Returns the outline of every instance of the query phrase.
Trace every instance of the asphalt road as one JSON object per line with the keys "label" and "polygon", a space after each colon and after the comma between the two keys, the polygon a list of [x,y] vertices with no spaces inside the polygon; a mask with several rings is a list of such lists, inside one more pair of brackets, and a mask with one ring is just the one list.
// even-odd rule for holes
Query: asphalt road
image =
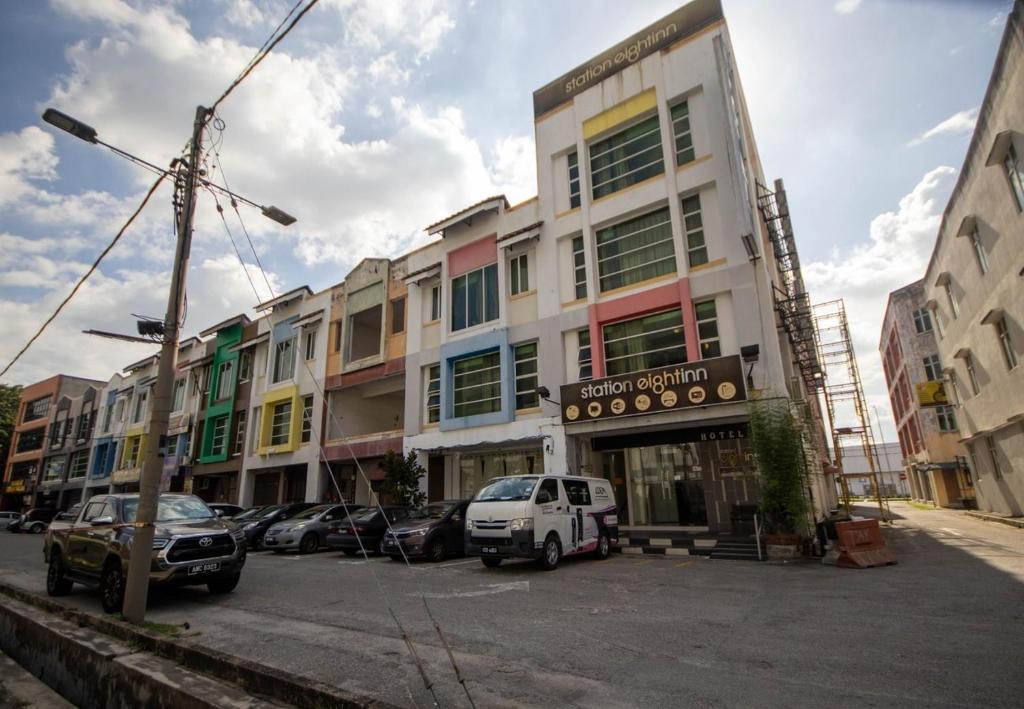
{"label": "asphalt road", "polygon": [[[408,707],[429,707],[432,702],[387,607],[389,603],[413,640],[442,707],[469,707],[426,612],[424,598],[449,639],[476,707],[1020,707],[1024,691],[1024,531],[946,511],[921,510],[895,502],[896,523],[885,535],[900,564],[877,569],[848,570],[812,563],[779,565],[686,558],[614,557],[608,561],[568,560],[550,574],[522,562],[486,570],[475,558],[406,566],[386,559],[355,560],[325,551],[311,556],[250,554],[241,585],[228,597],[211,597],[201,588],[156,593],[151,599],[148,620],[187,623],[201,632],[195,641]],[[6,580],[43,593],[45,577],[38,536],[0,534],[0,574]],[[78,586],[66,602],[100,613],[98,597]]]}

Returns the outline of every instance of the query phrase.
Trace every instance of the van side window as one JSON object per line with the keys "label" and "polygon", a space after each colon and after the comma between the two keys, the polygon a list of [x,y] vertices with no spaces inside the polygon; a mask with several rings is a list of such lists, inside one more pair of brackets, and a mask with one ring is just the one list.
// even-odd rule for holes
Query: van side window
{"label": "van side window", "polygon": [[578,480],[562,480],[569,504],[574,505],[591,505],[591,499],[589,486],[586,481]]}
{"label": "van side window", "polygon": [[556,479],[546,479],[542,481],[537,493],[536,500],[536,504],[543,504],[557,501],[559,497],[557,483]]}

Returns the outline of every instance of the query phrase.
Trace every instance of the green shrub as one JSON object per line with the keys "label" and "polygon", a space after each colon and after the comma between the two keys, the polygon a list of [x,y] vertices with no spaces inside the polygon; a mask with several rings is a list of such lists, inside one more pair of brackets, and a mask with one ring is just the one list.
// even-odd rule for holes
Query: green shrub
{"label": "green shrub", "polygon": [[766,532],[772,534],[795,534],[806,526],[806,501],[804,491],[805,464],[801,426],[791,413],[789,401],[785,399],[768,399],[750,402],[750,419],[751,441],[761,480],[761,508],[764,516]]}

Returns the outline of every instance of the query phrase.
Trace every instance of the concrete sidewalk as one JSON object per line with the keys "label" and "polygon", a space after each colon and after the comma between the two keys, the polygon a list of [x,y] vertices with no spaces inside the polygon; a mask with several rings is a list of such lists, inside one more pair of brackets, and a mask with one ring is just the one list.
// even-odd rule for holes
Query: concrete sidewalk
{"label": "concrete sidewalk", "polygon": [[0,709],[11,709],[27,707],[42,709],[73,709],[74,705],[68,702],[0,650]]}

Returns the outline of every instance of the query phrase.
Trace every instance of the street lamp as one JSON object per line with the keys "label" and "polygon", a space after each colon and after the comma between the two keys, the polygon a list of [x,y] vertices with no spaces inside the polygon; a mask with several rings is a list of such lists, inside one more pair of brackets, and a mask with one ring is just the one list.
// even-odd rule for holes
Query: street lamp
{"label": "street lamp", "polygon": [[[44,121],[87,142],[101,145],[126,158],[174,180],[176,196],[181,193],[181,200],[174,203],[182,206],[176,224],[177,240],[166,314],[160,328],[149,322],[142,328],[155,334],[161,328],[163,335],[148,432],[152,442],[165,440],[171,405],[171,396],[185,296],[185,288],[196,199],[195,194],[197,185],[203,185],[260,209],[264,215],[285,226],[295,222],[295,218],[275,207],[263,207],[199,176],[199,169],[203,132],[213,116],[213,110],[199,105],[196,110],[188,159],[174,161],[170,172],[99,140],[95,128],[50,107],[43,114]],[[139,496],[123,603],[123,616],[131,622],[141,625],[145,615],[153,541],[163,463],[159,446],[150,444],[143,459],[139,485]]]}

